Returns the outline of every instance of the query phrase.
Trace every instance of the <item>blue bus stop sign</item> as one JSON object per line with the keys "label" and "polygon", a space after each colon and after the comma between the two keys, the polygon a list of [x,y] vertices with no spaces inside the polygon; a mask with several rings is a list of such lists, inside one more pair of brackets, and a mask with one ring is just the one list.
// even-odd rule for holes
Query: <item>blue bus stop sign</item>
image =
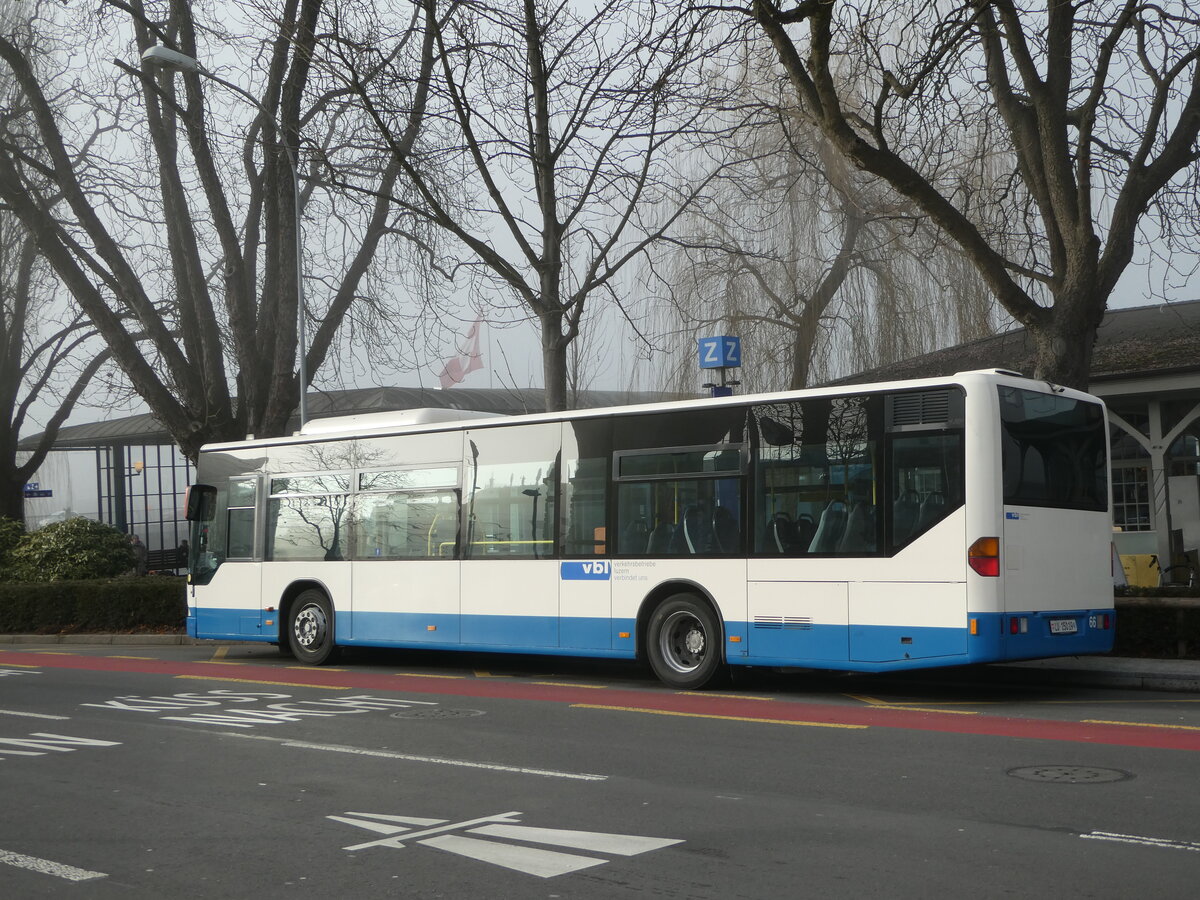
{"label": "blue bus stop sign", "polygon": [[720,336],[698,339],[699,364],[701,369],[736,368],[741,366],[741,352],[740,337],[734,336]]}

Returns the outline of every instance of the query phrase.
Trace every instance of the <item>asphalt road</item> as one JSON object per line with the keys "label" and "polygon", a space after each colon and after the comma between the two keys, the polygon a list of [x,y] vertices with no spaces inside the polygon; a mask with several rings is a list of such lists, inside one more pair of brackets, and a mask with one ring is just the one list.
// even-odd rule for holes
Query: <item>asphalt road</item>
{"label": "asphalt road", "polygon": [[1002,674],[927,673],[915,678],[772,676],[719,693],[673,693],[630,665],[534,658],[360,652],[335,668],[303,669],[266,646],[194,647],[18,647],[0,652],[0,897],[142,897],[701,898],[1006,896],[1195,897],[1200,863],[1200,695],[1096,690],[1006,680]]}

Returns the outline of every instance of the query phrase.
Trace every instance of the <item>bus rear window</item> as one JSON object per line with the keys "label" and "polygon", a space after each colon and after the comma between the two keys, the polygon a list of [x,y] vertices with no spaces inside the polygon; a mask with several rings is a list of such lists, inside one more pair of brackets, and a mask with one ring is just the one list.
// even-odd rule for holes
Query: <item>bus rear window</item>
{"label": "bus rear window", "polygon": [[1003,463],[1004,504],[1103,511],[1107,509],[1107,462],[1104,415],[1100,404],[1062,396],[999,385]]}

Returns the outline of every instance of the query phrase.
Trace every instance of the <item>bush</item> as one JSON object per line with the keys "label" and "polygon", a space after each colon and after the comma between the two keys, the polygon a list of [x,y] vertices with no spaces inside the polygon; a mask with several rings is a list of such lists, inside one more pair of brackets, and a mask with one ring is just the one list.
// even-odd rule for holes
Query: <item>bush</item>
{"label": "bush", "polygon": [[178,631],[184,626],[186,615],[186,580],[178,577],[150,577],[0,585],[0,633],[46,634],[96,632]]}
{"label": "bush", "polygon": [[53,524],[27,535],[10,554],[12,576],[15,580],[39,582],[113,577],[130,571],[134,565],[133,552],[126,536],[114,527],[81,517],[77,517]]}

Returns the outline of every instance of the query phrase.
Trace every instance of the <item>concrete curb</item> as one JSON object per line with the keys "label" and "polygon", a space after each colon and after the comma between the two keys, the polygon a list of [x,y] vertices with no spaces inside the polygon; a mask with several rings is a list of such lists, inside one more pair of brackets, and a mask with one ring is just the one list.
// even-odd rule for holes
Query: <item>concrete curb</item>
{"label": "concrete curb", "polygon": [[66,634],[56,635],[0,634],[0,644],[40,644],[73,645],[195,645],[215,642],[201,641],[182,634]]}
{"label": "concrete curb", "polygon": [[1200,693],[1200,660],[1090,656],[1086,657],[1068,657],[995,664],[987,667],[1002,670],[1006,678],[1026,682],[1044,682],[1048,679],[1067,685],[1170,692],[1189,692]]}
{"label": "concrete curb", "polygon": [[1066,685],[1166,692],[1185,692],[1200,693],[1200,671],[1195,675],[1146,673],[1046,667],[1032,671],[1017,680],[1044,682],[1049,680]]}

